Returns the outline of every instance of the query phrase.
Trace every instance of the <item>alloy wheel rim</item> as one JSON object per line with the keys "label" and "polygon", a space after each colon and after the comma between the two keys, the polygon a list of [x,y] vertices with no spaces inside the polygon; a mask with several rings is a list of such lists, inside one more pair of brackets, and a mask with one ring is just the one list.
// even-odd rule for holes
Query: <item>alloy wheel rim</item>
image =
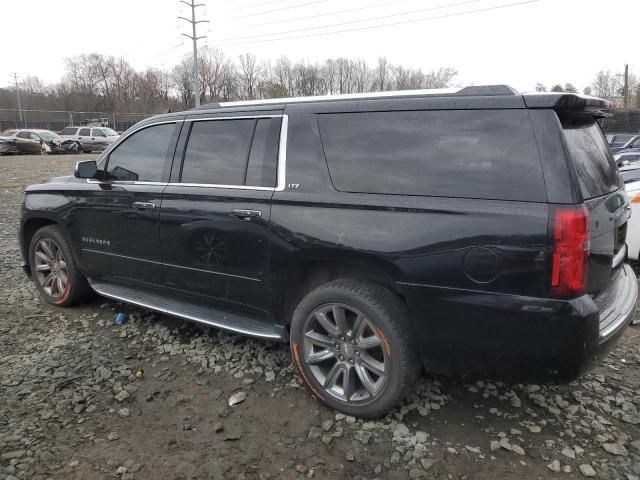
{"label": "alloy wheel rim", "polygon": [[372,402],[381,393],[388,379],[389,363],[383,341],[375,327],[363,313],[348,305],[333,303],[316,308],[307,319],[305,323],[303,346],[303,353],[305,362],[314,377],[327,393],[339,401],[351,404]]}
{"label": "alloy wheel rim", "polygon": [[61,249],[56,242],[49,238],[43,238],[37,241],[34,251],[35,267],[35,273],[39,284],[45,293],[50,297],[55,299],[63,297],[67,290],[69,283],[68,273],[66,260]]}

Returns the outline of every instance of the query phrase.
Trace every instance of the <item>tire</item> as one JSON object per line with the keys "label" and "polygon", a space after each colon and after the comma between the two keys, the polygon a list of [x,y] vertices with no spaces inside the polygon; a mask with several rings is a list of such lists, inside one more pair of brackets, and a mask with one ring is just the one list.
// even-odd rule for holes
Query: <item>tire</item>
{"label": "tire", "polygon": [[82,147],[80,143],[78,142],[76,142],[77,148],[75,152],[75,153],[79,154],[82,153]]}
{"label": "tire", "polygon": [[308,293],[299,304],[293,314],[290,339],[293,359],[305,383],[313,395],[334,409],[349,415],[366,418],[379,417],[396,405],[406,396],[417,379],[420,372],[420,364],[416,346],[412,340],[406,307],[393,293],[376,283],[361,280],[341,279],[325,284]]}
{"label": "tire", "polygon": [[57,225],[48,225],[37,230],[31,241],[29,249],[29,261],[31,269],[32,277],[40,293],[48,303],[58,306],[68,306],[78,303],[86,298],[90,292],[90,288],[86,279],[79,270],[76,264],[70,247],[61,228]]}

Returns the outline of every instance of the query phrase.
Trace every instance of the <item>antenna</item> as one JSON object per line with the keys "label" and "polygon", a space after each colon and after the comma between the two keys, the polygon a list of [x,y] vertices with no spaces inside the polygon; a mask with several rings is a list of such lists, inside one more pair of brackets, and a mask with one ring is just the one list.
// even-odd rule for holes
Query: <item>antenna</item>
{"label": "antenna", "polygon": [[179,16],[178,18],[191,24],[192,28],[192,35],[182,33],[182,35],[191,39],[193,43],[193,76],[194,88],[195,106],[196,108],[200,106],[200,90],[198,70],[197,47],[197,40],[200,39],[205,38],[205,36],[198,37],[196,34],[196,25],[199,23],[205,23],[209,20],[196,20],[195,9],[205,5],[202,3],[197,5],[194,0],[188,1],[184,0],[179,1],[190,7],[192,12],[191,19]]}

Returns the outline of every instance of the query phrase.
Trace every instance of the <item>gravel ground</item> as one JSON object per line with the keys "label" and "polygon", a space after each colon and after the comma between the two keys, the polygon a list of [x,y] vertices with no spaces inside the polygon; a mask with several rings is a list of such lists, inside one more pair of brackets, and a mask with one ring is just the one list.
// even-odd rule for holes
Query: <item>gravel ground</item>
{"label": "gravel ground", "polygon": [[[300,383],[286,345],[250,340],[98,298],[78,308],[60,309],[43,304],[21,270],[16,230],[23,187],[53,176],[67,174],[80,156],[0,156],[0,293],[0,480],[60,478],[65,479],[249,479],[288,478],[391,479],[420,478],[465,479],[567,479],[588,477],[631,480],[640,478],[640,328],[629,328],[615,350],[599,368],[569,386],[510,385],[491,381],[465,382],[426,376],[401,407],[378,421],[364,421],[339,414],[314,401]],[[116,325],[112,319],[119,310],[131,314],[125,325]]]}

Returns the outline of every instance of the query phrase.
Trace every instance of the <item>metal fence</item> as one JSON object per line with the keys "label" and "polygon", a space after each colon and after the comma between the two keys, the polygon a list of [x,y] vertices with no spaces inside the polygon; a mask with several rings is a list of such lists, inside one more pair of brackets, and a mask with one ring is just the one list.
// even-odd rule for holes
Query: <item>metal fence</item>
{"label": "metal fence", "polygon": [[601,123],[602,127],[605,132],[618,133],[640,134],[640,111],[616,111],[613,116],[603,119]]}
{"label": "metal fence", "polygon": [[150,113],[127,113],[64,111],[44,110],[22,110],[21,114],[15,109],[0,109],[0,132],[11,129],[22,128],[34,128],[51,130],[58,133],[68,126],[75,126],[92,125],[109,127],[119,132],[123,131],[143,119],[156,114]]}

